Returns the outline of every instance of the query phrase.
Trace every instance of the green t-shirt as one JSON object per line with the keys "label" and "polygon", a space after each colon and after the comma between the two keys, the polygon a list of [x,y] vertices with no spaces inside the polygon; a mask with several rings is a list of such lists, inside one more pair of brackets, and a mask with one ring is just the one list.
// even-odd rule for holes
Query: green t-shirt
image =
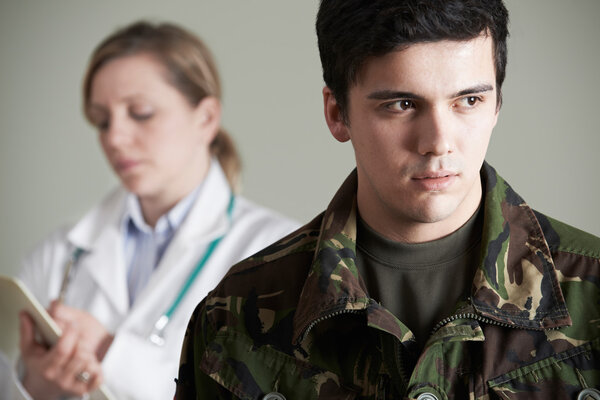
{"label": "green t-shirt", "polygon": [[480,244],[483,219],[482,210],[478,210],[463,226],[453,233],[436,241],[414,244],[395,242],[382,236],[372,229],[359,217],[357,223],[357,267],[364,280],[370,296],[389,310],[414,333],[420,348],[424,346],[432,329],[439,321],[448,316],[454,311],[457,301],[470,295],[474,272],[480,257]]}

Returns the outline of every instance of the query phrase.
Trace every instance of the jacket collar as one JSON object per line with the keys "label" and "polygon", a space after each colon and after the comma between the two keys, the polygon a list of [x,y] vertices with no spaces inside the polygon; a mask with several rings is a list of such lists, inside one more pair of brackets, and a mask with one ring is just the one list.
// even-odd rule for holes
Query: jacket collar
{"label": "jacket collar", "polygon": [[[523,328],[544,329],[567,325],[571,322],[558,281],[551,253],[533,211],[488,164],[484,163],[481,173],[485,196],[484,201],[484,225],[482,235],[481,261],[474,278],[472,300],[475,311],[480,315],[506,325]],[[330,316],[348,312],[366,311],[368,324],[392,333],[402,341],[410,339],[409,329],[390,313],[369,298],[364,284],[356,269],[356,202],[357,174],[354,170],[339,189],[323,215],[321,228],[310,272],[304,284],[294,320],[294,341],[302,340],[316,323]]]}
{"label": "jacket collar", "polygon": [[523,328],[538,329],[555,328],[571,324],[565,301],[559,285],[553,258],[539,223],[533,211],[517,193],[496,172],[490,165],[484,164],[482,175],[485,197],[485,211],[482,243],[481,262],[474,278],[472,303],[478,313],[501,323]]}

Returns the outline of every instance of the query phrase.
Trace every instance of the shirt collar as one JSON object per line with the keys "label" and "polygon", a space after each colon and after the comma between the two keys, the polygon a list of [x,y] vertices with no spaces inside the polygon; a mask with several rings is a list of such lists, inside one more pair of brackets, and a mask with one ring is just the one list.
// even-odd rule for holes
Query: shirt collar
{"label": "shirt collar", "polygon": [[138,231],[149,234],[153,233],[163,234],[167,232],[172,232],[177,230],[182,223],[192,207],[201,190],[203,185],[201,182],[196,188],[181,200],[165,214],[158,219],[154,229],[147,224],[144,220],[139,199],[136,195],[129,193],[126,199],[126,204],[121,226],[125,227],[133,225]]}

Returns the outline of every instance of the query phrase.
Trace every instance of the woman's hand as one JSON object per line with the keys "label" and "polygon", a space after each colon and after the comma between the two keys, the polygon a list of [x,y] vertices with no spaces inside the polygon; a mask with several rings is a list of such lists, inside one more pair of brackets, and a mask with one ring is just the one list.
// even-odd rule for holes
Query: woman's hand
{"label": "woman's hand", "polygon": [[73,324],[62,324],[63,334],[55,345],[50,348],[38,342],[35,337],[35,326],[33,321],[27,313],[23,312],[20,315],[20,348],[25,370],[23,385],[30,395],[37,400],[56,399],[65,395],[80,396],[97,388],[103,380],[101,366],[96,354],[85,346],[79,346],[80,332]]}
{"label": "woman's hand", "polygon": [[69,307],[56,300],[51,303],[49,309],[49,313],[61,328],[67,326],[71,326],[78,332],[78,346],[87,351],[95,353],[99,362],[102,361],[112,342],[113,338],[100,322],[88,313],[79,309]]}

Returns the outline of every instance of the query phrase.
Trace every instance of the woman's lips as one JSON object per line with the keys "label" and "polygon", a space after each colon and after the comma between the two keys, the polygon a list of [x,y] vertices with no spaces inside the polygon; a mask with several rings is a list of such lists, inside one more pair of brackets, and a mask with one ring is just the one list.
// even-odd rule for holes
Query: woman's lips
{"label": "woman's lips", "polygon": [[118,172],[126,172],[132,169],[138,165],[139,165],[139,161],[129,160],[118,160],[115,165]]}

